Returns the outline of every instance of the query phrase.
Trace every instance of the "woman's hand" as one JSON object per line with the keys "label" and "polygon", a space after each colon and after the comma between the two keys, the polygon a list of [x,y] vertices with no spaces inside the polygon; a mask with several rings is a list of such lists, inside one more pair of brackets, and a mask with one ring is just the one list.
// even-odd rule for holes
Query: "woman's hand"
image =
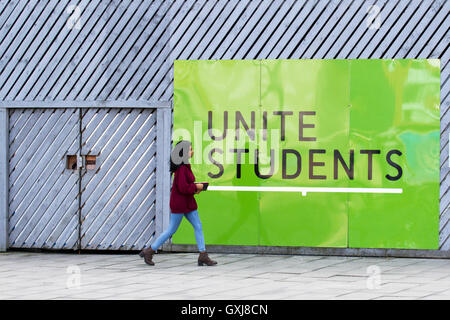
{"label": "woman's hand", "polygon": [[203,184],[201,183],[197,183],[196,185],[197,189],[196,193],[195,191],[196,194],[200,193],[203,189]]}

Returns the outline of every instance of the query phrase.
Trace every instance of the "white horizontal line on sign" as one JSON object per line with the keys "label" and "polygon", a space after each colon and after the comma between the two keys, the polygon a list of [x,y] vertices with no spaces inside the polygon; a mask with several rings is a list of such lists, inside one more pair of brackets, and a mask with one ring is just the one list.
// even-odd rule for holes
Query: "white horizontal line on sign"
{"label": "white horizontal line on sign", "polygon": [[207,190],[212,191],[261,191],[284,192],[300,192],[304,195],[309,192],[329,192],[352,193],[393,193],[398,194],[403,192],[403,189],[399,188],[343,188],[321,187],[276,187],[254,186],[209,186]]}

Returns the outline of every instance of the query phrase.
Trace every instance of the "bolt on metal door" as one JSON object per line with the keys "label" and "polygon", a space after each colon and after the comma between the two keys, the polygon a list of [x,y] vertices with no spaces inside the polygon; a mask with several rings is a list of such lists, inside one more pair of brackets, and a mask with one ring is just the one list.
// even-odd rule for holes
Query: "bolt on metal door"
{"label": "bolt on metal door", "polygon": [[127,250],[140,249],[148,244],[155,232],[155,205],[156,193],[155,189],[156,177],[156,111],[152,109],[144,109],[95,108],[91,109],[82,109],[81,152],[83,163],[81,170],[81,249],[118,250]]}

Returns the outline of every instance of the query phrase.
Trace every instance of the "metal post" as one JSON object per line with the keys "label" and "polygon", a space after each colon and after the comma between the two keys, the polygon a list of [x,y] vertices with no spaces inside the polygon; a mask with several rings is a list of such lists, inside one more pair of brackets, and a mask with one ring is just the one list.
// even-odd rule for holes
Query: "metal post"
{"label": "metal post", "polygon": [[[156,140],[157,146],[156,157],[157,155],[156,164],[156,215],[155,219],[156,225],[156,229],[155,236],[158,237],[162,232],[168,228],[170,216],[169,202],[170,200],[170,151],[171,129],[171,108],[158,108],[156,112],[157,114],[157,136]],[[163,251],[170,251],[170,242],[162,245]]]}
{"label": "metal post", "polygon": [[0,107],[0,251],[6,251],[8,244],[8,227],[9,205],[9,158],[9,119],[8,110],[4,107]]}

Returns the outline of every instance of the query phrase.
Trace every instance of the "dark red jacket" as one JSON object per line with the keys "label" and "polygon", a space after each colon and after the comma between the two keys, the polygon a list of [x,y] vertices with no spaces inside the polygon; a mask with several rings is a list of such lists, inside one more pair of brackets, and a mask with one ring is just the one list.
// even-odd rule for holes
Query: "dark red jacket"
{"label": "dark red jacket", "polygon": [[170,208],[172,213],[186,213],[197,209],[197,204],[194,198],[194,194],[197,189],[195,183],[195,177],[191,169],[191,164],[182,164],[175,172],[171,191],[170,202]]}

